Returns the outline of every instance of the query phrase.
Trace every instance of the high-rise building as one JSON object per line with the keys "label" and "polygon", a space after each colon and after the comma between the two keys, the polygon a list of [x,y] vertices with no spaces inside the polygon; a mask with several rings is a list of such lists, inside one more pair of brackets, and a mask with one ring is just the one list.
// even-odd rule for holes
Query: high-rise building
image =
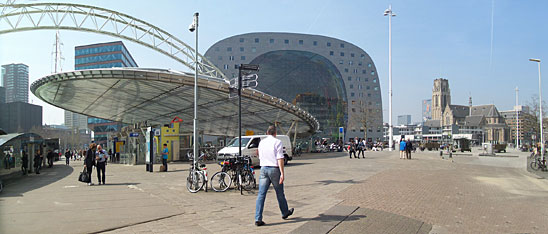
{"label": "high-rise building", "polygon": [[[532,136],[537,134],[538,126],[536,119],[536,117],[531,114],[528,106],[518,105],[520,106],[514,106],[514,110],[501,111],[500,114],[504,117],[506,124],[510,127],[509,138],[509,142],[515,143],[517,134],[519,133],[519,145],[530,145],[533,143]],[[516,113],[518,118],[516,119]]]}
{"label": "high-rise building", "polygon": [[5,88],[1,86],[0,87],[0,104],[5,103],[6,103]]}
{"label": "high-rise building", "polygon": [[398,122],[397,120],[398,125],[407,125],[411,124],[411,115],[399,115],[398,118]]}
{"label": "high-rise building", "polygon": [[65,110],[64,117],[65,123],[64,125],[70,129],[76,129],[80,132],[86,132],[88,128],[88,118],[87,116]]}
{"label": "high-rise building", "polygon": [[17,133],[28,132],[31,128],[35,127],[42,128],[42,107],[40,106],[27,103],[19,102],[12,102],[10,103],[6,103],[0,104],[0,124],[0,128],[9,133]]}
{"label": "high-rise building", "polygon": [[28,97],[29,83],[29,68],[27,65],[19,63],[20,64],[12,64],[2,65],[2,79],[3,85],[5,89],[6,101],[7,103],[16,102],[21,102],[28,103],[29,95]]}
{"label": "high-rise building", "polygon": [[[136,63],[127,49],[121,41],[114,41],[116,42],[111,42],[87,45],[79,46],[75,47],[75,69],[77,70],[101,68],[124,67],[137,67]],[[114,122],[102,119],[88,117],[87,120],[88,127],[94,132],[94,141],[99,144],[105,144],[107,141],[108,133],[119,131],[122,126],[122,124],[118,122]]]}

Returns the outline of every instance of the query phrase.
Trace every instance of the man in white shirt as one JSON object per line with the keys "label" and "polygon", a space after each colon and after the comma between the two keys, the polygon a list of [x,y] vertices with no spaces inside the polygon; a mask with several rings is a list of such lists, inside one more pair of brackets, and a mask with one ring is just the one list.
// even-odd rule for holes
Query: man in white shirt
{"label": "man in white shirt", "polygon": [[287,219],[294,212],[294,208],[288,209],[287,202],[284,193],[283,185],[284,179],[284,159],[282,142],[276,138],[276,126],[270,126],[267,131],[268,136],[260,141],[258,149],[261,169],[260,171],[259,190],[256,203],[255,224],[257,226],[261,226],[265,224],[262,220],[262,216],[266,194],[271,183],[274,187],[276,193],[279,206],[283,219]]}

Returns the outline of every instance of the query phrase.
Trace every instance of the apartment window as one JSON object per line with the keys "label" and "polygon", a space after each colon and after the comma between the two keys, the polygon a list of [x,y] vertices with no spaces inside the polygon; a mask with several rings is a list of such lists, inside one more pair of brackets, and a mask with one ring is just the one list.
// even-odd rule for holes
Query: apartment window
{"label": "apartment window", "polygon": [[241,60],[245,60],[247,58],[245,56],[241,56]]}
{"label": "apartment window", "polygon": [[222,56],[218,56],[218,60],[222,60]]}
{"label": "apartment window", "polygon": [[358,85],[358,89],[361,90],[362,89],[362,85]]}
{"label": "apartment window", "polygon": [[340,52],[340,56],[344,56],[344,52]]}
{"label": "apartment window", "polygon": [[365,54],[361,54],[361,59],[365,59]]}
{"label": "apartment window", "polygon": [[240,38],[239,41],[241,43],[242,43],[246,40],[244,38]]}
{"label": "apartment window", "polygon": [[244,52],[244,47],[240,47],[240,52]]}
{"label": "apartment window", "polygon": [[340,45],[341,48],[344,48],[344,44],[342,42]]}
{"label": "apartment window", "polygon": [[346,67],[344,70],[345,73],[348,73],[348,69]]}
{"label": "apartment window", "polygon": [[251,52],[255,53],[256,51],[256,47],[252,47],[251,50]]}
{"label": "apartment window", "polygon": [[[354,107],[353,109],[352,107],[352,112],[356,112]],[[354,130],[353,130],[354,132],[356,131]]]}
{"label": "apartment window", "polygon": [[373,89],[377,91],[378,89],[378,87],[376,87]]}
{"label": "apartment window", "polygon": [[370,88],[370,86],[366,86],[366,89],[369,90]]}
{"label": "apartment window", "polygon": [[234,61],[234,56],[229,56],[229,60],[232,61]]}
{"label": "apartment window", "polygon": [[234,66],[234,69],[238,69],[239,67],[238,63],[237,65],[236,63]]}
{"label": "apartment window", "polygon": [[378,81],[375,79],[373,79],[373,83],[376,83]]}
{"label": "apartment window", "polygon": [[227,51],[231,52],[232,51],[232,47],[228,47],[227,50]]}
{"label": "apartment window", "polygon": [[375,71],[371,71],[371,75],[375,75]]}
{"label": "apartment window", "polygon": [[358,69],[353,69],[353,73],[357,74],[358,73]]}
{"label": "apartment window", "polygon": [[316,46],[317,46],[317,41],[313,41],[313,45]]}
{"label": "apartment window", "polygon": [[352,105],[355,105],[356,104],[355,100],[352,100]]}
{"label": "apartment window", "polygon": [[304,41],[303,40],[299,40],[299,45],[303,45],[304,43]]}
{"label": "apartment window", "polygon": [[274,39],[270,39],[269,41],[271,44],[274,43]]}
{"label": "apartment window", "polygon": [[353,61],[349,61],[349,65],[353,65]]}
{"label": "apartment window", "polygon": [[331,47],[331,43],[329,42],[327,42],[327,47]]}
{"label": "apartment window", "polygon": [[370,63],[369,62],[368,67],[372,67],[372,64]]}
{"label": "apartment window", "polygon": [[360,61],[358,64],[358,66],[362,66],[362,62]]}
{"label": "apartment window", "polygon": [[289,40],[287,39],[285,39],[284,42],[285,44],[289,44]]}
{"label": "apartment window", "polygon": [[366,70],[362,70],[362,74],[366,74]]}
{"label": "apartment window", "polygon": [[348,81],[351,81],[352,79],[353,78],[349,76],[348,79]]}
{"label": "apartment window", "polygon": [[256,38],[254,39],[255,43],[259,43],[259,38]]}
{"label": "apartment window", "polygon": [[358,77],[356,78],[358,82],[362,80],[360,79],[362,78]]}
{"label": "apartment window", "polygon": [[352,91],[351,96],[352,97],[356,96],[355,95]]}
{"label": "apartment window", "polygon": [[353,89],[354,85],[353,87],[353,84],[350,84],[350,89]]}
{"label": "apartment window", "polygon": [[225,71],[227,68],[228,70],[228,65],[226,63],[224,66]]}
{"label": "apartment window", "polygon": [[329,53],[331,56],[335,54],[333,53],[335,52],[331,51]]}
{"label": "apartment window", "polygon": [[364,81],[367,82],[368,80],[368,78],[364,78]]}
{"label": "apartment window", "polygon": [[219,47],[215,47],[215,51],[220,51],[220,48]]}
{"label": "apartment window", "polygon": [[369,97],[371,97],[371,94],[369,93],[366,95]]}
{"label": "apartment window", "polygon": [[339,64],[344,64],[344,62],[345,61],[341,60],[340,59]]}
{"label": "apartment window", "polygon": [[355,54],[353,53],[350,54],[351,57],[355,57]]}

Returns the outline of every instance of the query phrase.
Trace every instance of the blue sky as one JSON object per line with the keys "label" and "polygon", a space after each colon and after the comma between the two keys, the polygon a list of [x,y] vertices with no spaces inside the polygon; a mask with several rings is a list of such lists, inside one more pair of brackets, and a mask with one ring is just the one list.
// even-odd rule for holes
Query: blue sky
{"label": "blue sky", "polygon": [[[476,0],[442,1],[427,0],[409,1],[402,0],[388,1],[354,1],[340,0],[288,1],[173,1],[90,0],[86,1],[55,1],[77,3],[102,7],[118,11],[147,21],[177,36],[190,45],[194,45],[194,35],[187,31],[194,12],[200,12],[199,50],[202,54],[214,43],[226,37],[249,32],[289,32],[314,34],[334,37],[354,44],[365,50],[376,64],[382,91],[384,119],[388,120],[388,19],[382,15],[390,3],[397,16],[393,20],[393,116],[411,114],[413,121],[419,121],[421,116],[421,100],[430,98],[433,80],[440,77],[449,79],[453,104],[467,104],[470,93],[475,104],[496,104],[499,110],[511,110],[515,102],[515,86],[520,88],[520,102],[525,103],[538,93],[538,76],[537,65],[527,60],[532,57],[544,59],[548,51],[548,13],[548,1],[538,0]],[[15,63],[24,63],[30,66],[30,82],[52,73],[52,54],[56,31],[31,31],[0,35],[0,64]],[[74,47],[79,45],[119,40],[113,37],[83,32],[61,31],[64,60],[63,71],[74,70]],[[182,65],[167,57],[135,43],[124,41],[140,67],[168,68],[186,70]],[[63,111],[42,102],[31,94],[30,98],[33,103],[44,106],[44,124],[63,124]],[[21,3],[47,2],[43,1],[17,1]],[[547,79],[542,86],[545,92],[548,85]]]}

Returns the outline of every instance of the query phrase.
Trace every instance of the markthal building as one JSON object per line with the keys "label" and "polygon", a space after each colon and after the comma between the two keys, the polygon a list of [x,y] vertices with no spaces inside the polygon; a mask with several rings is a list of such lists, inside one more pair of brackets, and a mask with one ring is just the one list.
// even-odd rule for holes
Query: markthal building
{"label": "markthal building", "polygon": [[315,137],[337,139],[339,135],[342,126],[345,139],[357,137],[362,138],[366,137],[368,141],[382,141],[382,104],[379,80],[375,66],[369,55],[362,49],[348,42],[329,37],[314,35],[287,33],[249,33],[226,38],[216,43],[207,50],[205,56],[230,79],[236,79],[238,75],[238,65],[243,64],[256,64],[260,66],[257,90],[273,95],[302,108],[314,116],[319,122],[320,128]]}

